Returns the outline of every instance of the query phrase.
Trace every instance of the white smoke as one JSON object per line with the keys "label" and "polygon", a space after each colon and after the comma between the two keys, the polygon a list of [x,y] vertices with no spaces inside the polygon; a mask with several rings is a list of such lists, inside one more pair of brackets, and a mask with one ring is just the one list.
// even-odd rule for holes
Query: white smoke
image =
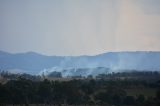
{"label": "white smoke", "polygon": [[87,77],[88,75],[97,76],[99,74],[105,74],[109,72],[109,69],[104,67],[89,68],[65,68],[57,67],[53,67],[51,68],[42,70],[39,74],[39,75],[43,75],[47,76],[51,74],[53,72],[61,72],[61,73],[63,77],[72,76],[83,76]]}

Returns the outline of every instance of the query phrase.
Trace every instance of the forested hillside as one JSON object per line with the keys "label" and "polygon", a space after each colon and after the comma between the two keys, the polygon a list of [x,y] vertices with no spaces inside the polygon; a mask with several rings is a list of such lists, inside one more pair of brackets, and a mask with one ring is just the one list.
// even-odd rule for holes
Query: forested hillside
{"label": "forested hillside", "polygon": [[5,82],[6,83],[1,83],[0,86],[0,105],[8,106],[10,103],[10,106],[22,105],[23,103],[25,106],[29,106],[32,104],[36,104],[36,106],[40,105],[53,106],[57,105],[59,106],[63,105],[84,106],[88,105],[89,106],[145,106],[159,106],[160,104],[160,74],[157,72],[133,72],[131,73],[114,73],[106,75],[100,75],[95,78],[90,77],[81,79],[72,78],[74,79],[67,81],[54,80],[50,80],[42,78],[38,79],[28,79],[28,76],[18,76],[11,80],[8,76],[1,76],[9,79]]}

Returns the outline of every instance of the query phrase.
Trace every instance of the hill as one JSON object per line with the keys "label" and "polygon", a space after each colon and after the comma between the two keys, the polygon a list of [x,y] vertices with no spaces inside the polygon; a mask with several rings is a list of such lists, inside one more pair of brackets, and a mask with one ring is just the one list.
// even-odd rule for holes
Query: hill
{"label": "hill", "polygon": [[160,69],[160,52],[148,52],[144,51],[138,52],[140,51],[134,52],[110,52],[97,55],[93,56],[47,56],[43,55],[33,52],[21,53],[13,54],[1,51],[0,52],[0,69],[3,70],[9,70],[13,72],[15,71],[28,73],[31,74],[37,74],[45,70],[49,70],[54,68],[54,70],[56,66],[56,69],[67,69],[74,68],[78,69],[91,68],[103,67],[108,68],[115,71],[118,70],[144,70],[159,71]]}

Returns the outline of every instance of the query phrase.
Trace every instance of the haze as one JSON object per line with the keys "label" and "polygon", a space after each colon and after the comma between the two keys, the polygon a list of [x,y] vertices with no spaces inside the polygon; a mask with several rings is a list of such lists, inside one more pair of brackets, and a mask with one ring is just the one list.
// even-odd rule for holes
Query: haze
{"label": "haze", "polygon": [[21,52],[25,52],[32,51],[48,55],[91,55],[98,54],[109,51],[160,51],[160,0],[0,0],[0,50],[14,53]]}

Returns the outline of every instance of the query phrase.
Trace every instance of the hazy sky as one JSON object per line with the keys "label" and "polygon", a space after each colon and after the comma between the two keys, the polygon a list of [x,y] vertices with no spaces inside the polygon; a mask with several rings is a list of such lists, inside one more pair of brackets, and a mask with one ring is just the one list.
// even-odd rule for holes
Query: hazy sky
{"label": "hazy sky", "polygon": [[142,51],[146,50],[153,51],[160,51],[160,0],[0,0],[0,50],[11,52],[25,52],[32,51],[44,54],[51,55],[90,55],[97,54],[109,51]]}

